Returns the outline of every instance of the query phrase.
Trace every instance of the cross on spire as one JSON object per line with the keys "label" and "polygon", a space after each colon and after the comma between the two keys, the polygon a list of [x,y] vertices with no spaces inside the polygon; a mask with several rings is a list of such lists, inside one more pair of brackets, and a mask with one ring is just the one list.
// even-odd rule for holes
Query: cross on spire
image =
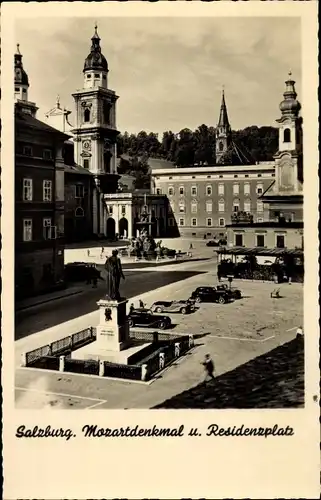
{"label": "cross on spire", "polygon": [[20,45],[18,42],[17,47],[17,54],[20,54]]}

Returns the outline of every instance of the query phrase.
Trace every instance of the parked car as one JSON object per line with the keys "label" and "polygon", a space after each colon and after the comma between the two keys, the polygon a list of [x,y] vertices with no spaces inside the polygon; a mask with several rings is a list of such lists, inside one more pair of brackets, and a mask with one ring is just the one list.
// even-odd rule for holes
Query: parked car
{"label": "parked car", "polygon": [[242,295],[241,290],[235,287],[231,287],[230,289],[229,285],[225,284],[220,284],[215,287],[219,290],[231,290],[231,291],[233,294],[235,299],[241,299],[242,297]]}
{"label": "parked car", "polygon": [[220,246],[219,242],[215,240],[209,240],[206,244],[206,246],[211,247],[216,247]]}
{"label": "parked car", "polygon": [[234,298],[234,294],[228,289],[220,289],[217,287],[204,286],[206,287],[199,287],[192,293],[191,298],[198,302],[198,303],[203,302],[217,302],[221,304],[232,301]]}
{"label": "parked car", "polygon": [[65,281],[76,281],[76,282],[80,281],[97,279],[101,279],[101,275],[100,271],[96,268],[95,264],[93,264],[82,262],[75,262],[64,265]]}
{"label": "parked car", "polygon": [[152,313],[139,311],[140,310],[135,310],[129,314],[128,317],[129,326],[132,327],[136,326],[140,327],[144,327],[164,329],[171,327],[171,320],[168,316],[162,315],[157,315]]}
{"label": "parked car", "polygon": [[163,312],[174,313],[179,313],[183,314],[190,313],[193,309],[195,303],[187,299],[188,300],[165,301],[158,301],[153,303],[151,307],[151,311],[159,313]]}

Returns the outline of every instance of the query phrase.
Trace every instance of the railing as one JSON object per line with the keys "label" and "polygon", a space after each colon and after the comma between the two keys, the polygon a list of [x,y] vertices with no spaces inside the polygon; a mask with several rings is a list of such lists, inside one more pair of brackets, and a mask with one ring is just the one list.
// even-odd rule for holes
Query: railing
{"label": "railing", "polygon": [[139,366],[127,365],[111,363],[106,361],[104,363],[104,375],[110,377],[121,378],[128,379],[141,380],[141,367]]}
{"label": "railing", "polygon": [[67,358],[65,358],[64,367],[64,371],[66,372],[81,373],[91,375],[98,375],[99,373],[99,361],[91,360],[82,360]]}

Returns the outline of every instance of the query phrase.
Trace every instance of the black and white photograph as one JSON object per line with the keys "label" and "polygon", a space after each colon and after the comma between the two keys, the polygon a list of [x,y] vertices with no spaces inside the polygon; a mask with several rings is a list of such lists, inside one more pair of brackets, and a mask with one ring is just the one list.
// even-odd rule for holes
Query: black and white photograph
{"label": "black and white photograph", "polygon": [[304,332],[303,301],[304,261],[303,202],[304,162],[300,18],[200,18],[184,20],[180,18],[101,18],[17,19],[15,29],[16,47],[14,55],[15,173],[15,406],[20,409],[191,409],[304,408]]}
{"label": "black and white photograph", "polygon": [[5,475],[4,498],[312,498],[319,489],[318,267],[317,19],[314,2],[137,2],[20,2],[2,7],[1,78],[2,321]]}

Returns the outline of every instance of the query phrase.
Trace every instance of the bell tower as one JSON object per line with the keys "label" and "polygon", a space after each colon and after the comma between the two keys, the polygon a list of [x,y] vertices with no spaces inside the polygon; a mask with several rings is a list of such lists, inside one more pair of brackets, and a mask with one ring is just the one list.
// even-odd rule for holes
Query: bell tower
{"label": "bell tower", "polygon": [[20,52],[20,47],[17,43],[17,49],[14,55],[14,96],[16,109],[19,109],[21,112],[29,114],[35,117],[38,109],[35,103],[28,101],[29,78],[26,72],[23,67],[22,59],[22,55]]}
{"label": "bell tower", "polygon": [[216,130],[216,163],[218,164],[222,163],[223,156],[227,151],[231,143],[231,128],[229,122],[225,100],[224,89],[222,92],[222,98],[220,112],[219,121]]}
{"label": "bell tower", "polygon": [[285,91],[283,95],[284,99],[280,104],[281,117],[276,120],[279,127],[279,144],[278,151],[275,156],[276,170],[276,188],[278,192],[296,192],[302,189],[301,183],[303,179],[302,162],[302,119],[299,115],[301,109],[301,105],[297,98],[297,94],[295,90],[295,82],[292,78],[292,74],[290,71],[287,81],[285,82],[286,86]]}
{"label": "bell tower", "polygon": [[83,72],[83,88],[72,95],[75,101],[76,113],[75,120],[76,124],[73,130],[75,145],[75,161],[99,178],[101,190],[105,193],[111,193],[115,191],[117,185],[116,148],[116,138],[119,133],[116,128],[116,102],[118,97],[114,91],[108,88],[108,74],[109,70],[107,61],[101,51],[100,40],[96,25],[89,54],[85,60]]}
{"label": "bell tower", "polygon": [[116,138],[119,133],[116,127],[116,104],[118,97],[114,91],[108,88],[108,77],[109,69],[107,60],[102,53],[96,23],[94,34],[91,39],[91,46],[89,55],[85,59],[83,71],[83,88],[76,91],[73,95],[76,110],[75,117],[75,127],[72,131],[74,138],[74,146],[75,162],[93,174],[95,184],[93,196],[93,218],[94,234],[106,234],[106,207],[104,201],[104,194],[116,192],[118,183],[117,166]]}

